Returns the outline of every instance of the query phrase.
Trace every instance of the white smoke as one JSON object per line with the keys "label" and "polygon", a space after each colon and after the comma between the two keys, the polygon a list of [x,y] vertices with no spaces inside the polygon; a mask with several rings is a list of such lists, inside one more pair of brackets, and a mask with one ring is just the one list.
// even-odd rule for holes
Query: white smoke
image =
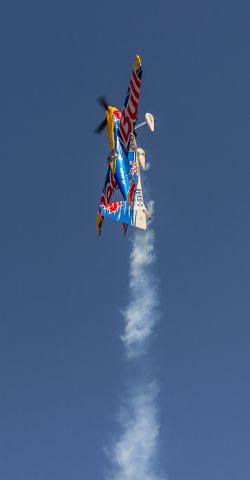
{"label": "white smoke", "polygon": [[[157,473],[157,460],[159,429],[157,401],[158,391],[158,386],[156,381],[149,383],[140,377],[136,387],[132,388],[129,396],[123,405],[119,420],[122,432],[119,439],[115,441],[107,453],[113,466],[112,471],[107,478],[113,480],[164,480]],[[129,286],[130,296],[129,304],[123,313],[125,321],[125,329],[122,337],[125,347],[127,358],[138,362],[141,354],[146,352],[146,342],[151,334],[158,318],[157,307],[159,303],[159,296],[156,282],[152,273],[152,265],[155,260],[155,239],[154,232],[150,229],[146,231],[136,230],[133,239],[132,250],[130,256]],[[149,209],[153,212],[153,202]]]}
{"label": "white smoke", "polygon": [[145,165],[146,166],[141,169],[144,171],[148,171],[150,168],[150,163],[148,160]]}
{"label": "white smoke", "polygon": [[[125,320],[125,331],[122,339],[125,345],[127,356],[130,358],[138,356],[145,350],[145,340],[150,336],[158,318],[156,308],[159,302],[156,281],[153,276],[151,271],[151,267],[155,260],[154,232],[151,230],[143,231],[137,230],[134,236],[132,250],[130,256],[130,274],[129,278],[130,298],[129,304],[123,313]],[[152,211],[153,206],[151,202],[150,209]]]}
{"label": "white smoke", "polygon": [[157,416],[156,399],[158,392],[158,387],[156,381],[141,387],[133,392],[129,400],[120,417],[120,421],[123,432],[120,438],[114,445],[109,454],[112,463],[114,467],[114,471],[111,475],[111,480],[163,480],[155,472],[155,461],[159,431],[159,426]]}

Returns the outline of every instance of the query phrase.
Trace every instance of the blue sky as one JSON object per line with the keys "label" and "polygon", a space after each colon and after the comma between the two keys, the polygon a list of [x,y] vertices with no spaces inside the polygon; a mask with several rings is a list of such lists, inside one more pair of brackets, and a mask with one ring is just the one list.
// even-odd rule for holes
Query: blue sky
{"label": "blue sky", "polygon": [[95,217],[106,169],[107,143],[105,136],[97,137],[92,132],[104,115],[95,100],[104,93],[112,104],[122,107],[135,54],[142,55],[143,79],[139,115],[148,110],[157,116],[157,130],[154,136],[146,130],[141,132],[140,142],[148,152],[151,165],[148,181],[156,209],[153,224],[158,260],[153,269],[161,290],[160,320],[150,347],[150,368],[160,384],[159,406],[161,430],[159,452],[160,469],[171,480],[250,479],[249,444],[250,440],[249,329],[250,307],[249,293],[250,239],[249,216],[249,5],[247,1],[173,2],[100,2],[87,5],[80,1],[21,2],[13,1],[0,4],[1,75],[0,210],[1,214],[0,263],[0,478],[7,480],[104,479],[107,460],[102,449],[119,430],[116,416],[126,384],[128,370],[120,337],[124,322],[119,310],[128,303],[128,272],[131,234],[124,240],[117,225],[106,221],[101,238],[95,236]]}

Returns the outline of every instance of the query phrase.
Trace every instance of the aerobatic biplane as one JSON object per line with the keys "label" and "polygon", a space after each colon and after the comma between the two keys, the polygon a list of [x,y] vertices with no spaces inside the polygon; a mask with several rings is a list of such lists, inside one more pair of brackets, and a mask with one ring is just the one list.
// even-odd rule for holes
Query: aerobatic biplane
{"label": "aerobatic biplane", "polygon": [[[149,128],[154,132],[154,117],[150,113],[146,113],[144,122],[136,126],[137,118],[138,104],[140,92],[142,73],[141,61],[138,54],[135,59],[127,93],[122,113],[115,107],[108,104],[104,97],[99,98],[99,102],[106,111],[106,118],[98,127],[94,132],[99,133],[107,126],[107,131],[110,149],[108,160],[108,169],[96,219],[96,229],[99,236],[100,234],[104,217],[118,221],[122,223],[122,228],[125,234],[129,225],[143,229],[147,229],[148,214],[144,203],[140,175],[140,167],[145,168],[146,154],[142,148],[137,148],[136,135],[135,130],[143,125],[148,124]],[[112,196],[117,189],[121,191],[122,200],[111,203]]]}

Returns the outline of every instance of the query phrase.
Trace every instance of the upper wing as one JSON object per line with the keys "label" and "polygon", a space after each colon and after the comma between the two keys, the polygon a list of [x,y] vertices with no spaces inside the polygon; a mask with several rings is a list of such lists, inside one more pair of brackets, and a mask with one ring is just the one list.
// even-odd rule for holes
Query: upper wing
{"label": "upper wing", "polygon": [[138,105],[140,90],[142,74],[141,60],[138,54],[135,59],[127,93],[124,105],[122,112],[118,131],[118,135],[123,149],[127,156],[128,151],[131,133],[133,132],[134,127],[137,120],[137,115]]}
{"label": "upper wing", "polygon": [[[107,173],[101,198],[100,201],[100,205],[104,205],[105,204],[110,203],[112,197],[114,192],[117,188],[117,183],[111,170],[109,166]],[[98,235],[100,235],[103,221],[104,217],[101,214],[99,209],[97,216],[96,217],[96,230]]]}

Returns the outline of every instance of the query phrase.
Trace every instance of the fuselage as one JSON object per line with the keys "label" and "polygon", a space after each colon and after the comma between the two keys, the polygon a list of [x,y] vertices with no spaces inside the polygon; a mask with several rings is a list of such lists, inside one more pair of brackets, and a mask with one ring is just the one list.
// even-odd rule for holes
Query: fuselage
{"label": "fuselage", "polygon": [[116,149],[117,132],[119,125],[121,116],[121,112],[116,107],[112,106],[108,106],[108,109],[106,110],[107,128],[107,132],[110,149],[111,151],[115,149]]}
{"label": "fuselage", "polygon": [[109,144],[110,151],[109,160],[109,164],[116,181],[121,191],[123,197],[126,201],[130,185],[130,180],[129,176],[130,170],[130,162],[124,152],[119,139],[118,132],[121,116],[121,112],[117,108],[113,106],[109,106],[106,111],[107,125],[107,132]]}

